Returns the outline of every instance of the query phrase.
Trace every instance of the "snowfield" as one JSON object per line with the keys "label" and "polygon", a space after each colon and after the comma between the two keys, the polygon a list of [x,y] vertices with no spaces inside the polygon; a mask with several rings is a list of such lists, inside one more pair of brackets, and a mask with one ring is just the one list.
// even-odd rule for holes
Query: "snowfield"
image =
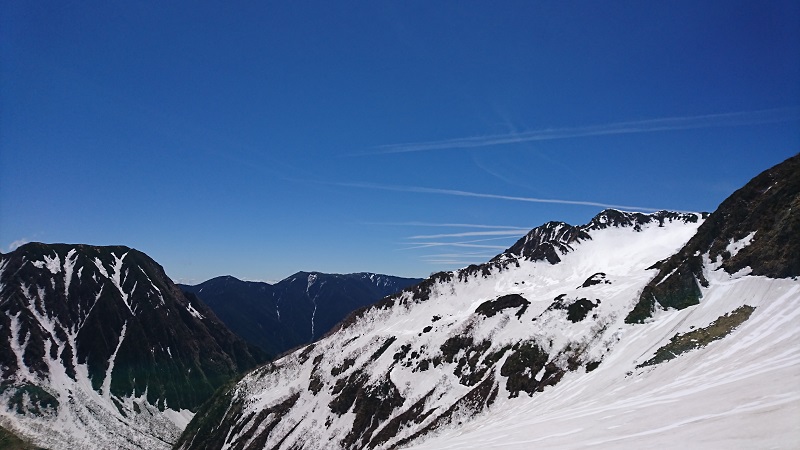
{"label": "snowfield", "polygon": [[[800,441],[800,311],[800,284],[795,280],[777,280],[760,277],[731,278],[719,273],[714,278],[700,305],[678,311],[660,312],[652,322],[642,325],[622,325],[618,329],[619,342],[596,370],[589,373],[581,370],[567,374],[559,384],[533,396],[508,400],[494,405],[484,414],[458,428],[447,429],[410,449],[508,449],[593,447],[640,448],[796,448]],[[653,367],[635,368],[677,332],[705,325],[744,303],[756,307],[752,316],[728,337]]]}

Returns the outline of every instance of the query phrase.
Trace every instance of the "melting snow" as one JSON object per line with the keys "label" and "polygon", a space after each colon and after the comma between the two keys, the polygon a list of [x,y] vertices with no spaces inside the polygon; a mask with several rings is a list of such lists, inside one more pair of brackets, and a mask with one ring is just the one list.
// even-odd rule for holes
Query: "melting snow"
{"label": "melting snow", "polygon": [[46,266],[49,271],[53,274],[60,272],[61,266],[60,258],[57,253],[54,253],[54,257],[44,256],[44,261],[35,261],[31,263],[38,268],[42,268]]}
{"label": "melting snow", "polygon": [[127,326],[127,320],[123,325],[116,348],[115,349],[109,360],[108,367],[104,379],[101,392],[105,398],[110,398],[110,386],[112,378],[113,371],[117,354],[124,340],[126,334]]}
{"label": "melting snow", "polygon": [[206,319],[205,318],[205,317],[195,309],[191,303],[187,303],[187,309],[191,315],[200,320]]}
{"label": "melting snow", "polygon": [[77,259],[77,253],[75,249],[71,249],[68,253],[65,259],[64,263],[65,285],[64,294],[65,292],[65,298],[67,298],[69,294],[69,289],[73,275],[74,271],[74,267]]}
{"label": "melting snow", "polygon": [[754,230],[742,239],[738,241],[731,240],[725,249],[732,255],[730,256],[735,256],[739,251],[746,247],[750,245],[756,233]]}

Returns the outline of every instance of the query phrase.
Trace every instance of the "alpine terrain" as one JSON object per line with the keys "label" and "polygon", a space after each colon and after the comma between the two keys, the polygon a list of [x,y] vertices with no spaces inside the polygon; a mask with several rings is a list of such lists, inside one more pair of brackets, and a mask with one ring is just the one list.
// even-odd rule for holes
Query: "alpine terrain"
{"label": "alpine terrain", "polygon": [[218,277],[194,286],[179,285],[182,289],[193,293],[203,300],[230,329],[251,344],[255,345],[272,355],[278,355],[292,348],[310,343],[322,336],[351,312],[419,282],[423,280],[367,273],[341,274],[328,274],[316,272],[299,272],[275,284],[243,281],[230,276]]}
{"label": "alpine terrain", "polygon": [[747,448],[795,447],[800,440],[800,182],[800,156],[796,156],[758,176],[723,202],[713,214],[666,212],[647,214],[605,210],[581,227],[553,221],[532,230],[516,244],[487,263],[433,275],[420,284],[352,314],[324,338],[248,373],[237,383],[221,390],[199,410],[176,445],[179,449],[496,448],[573,448],[580,446]]}
{"label": "alpine terrain", "polygon": [[180,291],[153,260],[137,250],[121,247],[30,243],[0,257],[0,426],[38,446],[50,449],[163,449],[170,448],[198,407],[206,401],[219,386],[264,360],[260,353],[252,353],[245,342],[231,333],[197,297]]}

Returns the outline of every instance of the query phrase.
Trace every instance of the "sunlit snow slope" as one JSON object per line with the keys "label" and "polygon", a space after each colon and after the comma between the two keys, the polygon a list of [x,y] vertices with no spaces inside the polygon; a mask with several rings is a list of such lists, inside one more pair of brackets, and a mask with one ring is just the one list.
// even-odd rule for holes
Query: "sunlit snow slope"
{"label": "sunlit snow slope", "polygon": [[758,177],[727,199],[713,215],[661,212],[649,215],[607,210],[582,227],[552,221],[533,230],[510,249],[484,265],[434,275],[417,286],[352,315],[327,337],[250,373],[235,386],[217,393],[192,420],[176,446],[183,449],[494,448],[575,448],[580,446],[646,448],[795,447],[800,440],[800,321],[797,241],[800,237],[800,158],[796,157]]}
{"label": "sunlit snow slope", "polygon": [[[700,215],[688,215],[693,221],[676,218],[660,225],[656,219],[639,226],[616,226],[584,230],[589,237],[568,243],[572,250],[560,255],[560,263],[507,258],[494,264],[435,276],[415,290],[408,291],[366,311],[327,338],[250,374],[230,393],[234,407],[217,420],[228,426],[220,434],[220,448],[270,448],[283,441],[283,447],[326,448],[390,447],[439,429],[470,421],[472,416],[486,410],[504,410],[509,404],[530,404],[529,393],[534,395],[572,370],[582,373],[584,364],[603,361],[616,349],[622,336],[634,327],[623,323],[626,311],[632,307],[638,293],[656,271],[647,268],[677,251],[696,232]],[[186,447],[207,448],[208,443],[189,438]],[[521,297],[502,297],[513,293]]]}
{"label": "sunlit snow slope", "polygon": [[800,436],[800,282],[800,157],[796,156],[758,176],[723,202],[682,249],[658,265],[658,272],[637,295],[636,305],[626,316],[625,323],[643,323],[632,327],[617,321],[616,345],[593,372],[577,371],[568,373],[559,384],[525,402],[515,401],[494,409],[459,428],[451,427],[411,448],[457,448],[462,449],[511,448],[675,448],[797,448]]}
{"label": "sunlit snow slope", "polygon": [[78,245],[30,243],[0,258],[0,425],[47,449],[169,449],[197,409],[220,385],[256,363],[245,343],[228,331],[206,306],[190,295],[186,297],[167,277],[161,267],[143,253],[124,247],[98,247]]}

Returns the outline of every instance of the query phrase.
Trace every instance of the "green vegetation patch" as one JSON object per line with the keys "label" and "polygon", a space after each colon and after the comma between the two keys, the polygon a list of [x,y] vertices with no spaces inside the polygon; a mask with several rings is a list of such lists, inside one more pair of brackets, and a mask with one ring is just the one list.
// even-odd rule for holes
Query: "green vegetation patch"
{"label": "green vegetation patch", "polygon": [[707,327],[696,329],[684,334],[677,334],[670,339],[670,343],[658,349],[652,358],[637,366],[637,368],[655,365],[673,359],[682,354],[698,348],[702,348],[712,342],[723,338],[729,334],[750,317],[755,308],[748,305],[744,305],[731,312],[720,317]]}
{"label": "green vegetation patch", "polygon": [[12,432],[0,426],[0,450],[46,450],[40,447],[37,447],[27,442]]}

